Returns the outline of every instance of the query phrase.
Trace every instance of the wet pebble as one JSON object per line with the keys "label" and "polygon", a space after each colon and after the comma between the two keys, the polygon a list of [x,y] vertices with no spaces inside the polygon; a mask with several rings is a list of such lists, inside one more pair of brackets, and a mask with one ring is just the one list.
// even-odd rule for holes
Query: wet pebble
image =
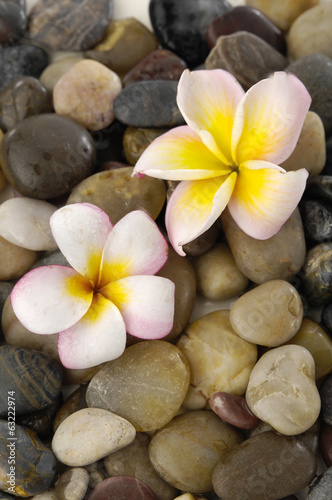
{"label": "wet pebble", "polygon": [[315,244],[320,243],[327,242],[332,240],[332,208],[330,203],[315,199],[310,199],[308,200],[304,200],[301,204],[301,212],[305,233],[309,240]]}
{"label": "wet pebble", "polygon": [[63,500],[84,500],[88,488],[89,478],[89,473],[83,468],[79,467],[75,467],[68,470],[61,475],[57,480],[55,484],[55,492],[57,496]]}
{"label": "wet pebble", "polygon": [[128,127],[124,133],[123,142],[123,147],[125,156],[127,161],[130,165],[134,166],[142,154],[145,150],[151,143],[155,139],[164,133],[169,129],[165,128],[148,128]]}
{"label": "wet pebble", "polygon": [[309,488],[309,492],[307,496],[307,500],[322,500],[327,499],[331,495],[332,483],[332,467],[329,468],[315,478],[315,480],[310,484]]}
{"label": "wet pebble", "polygon": [[0,5],[0,45],[11,45],[17,42],[23,35],[26,28],[27,23],[27,19],[25,10],[24,6],[21,2],[17,2],[9,0],[1,0]]}
{"label": "wet pebble", "polygon": [[327,468],[332,467],[332,426],[324,422],[321,427],[319,438],[319,450],[325,464]]}
{"label": "wet pebble", "polygon": [[258,426],[260,421],[256,416],[251,413],[244,397],[224,392],[216,392],[210,399],[210,404],[211,408],[223,421],[240,429],[252,429]]}
{"label": "wet pebble", "polygon": [[319,3],[319,0],[281,0],[277,3],[266,0],[246,0],[246,4],[255,8],[262,12],[264,14],[282,30],[288,30],[294,20],[303,12]]}
{"label": "wet pebble", "polygon": [[332,295],[332,245],[331,241],[326,243],[321,243],[313,247],[308,251],[301,276],[304,295],[308,301],[313,306],[318,306],[328,302]]}
{"label": "wet pebble", "polygon": [[322,408],[321,410],[321,414],[323,421],[332,426],[332,375],[330,374],[324,381],[320,388],[321,404]]}
{"label": "wet pebble", "polygon": [[140,479],[126,476],[119,476],[117,477],[107,478],[94,488],[87,498],[87,500],[158,500],[156,496],[149,487],[142,481]]}

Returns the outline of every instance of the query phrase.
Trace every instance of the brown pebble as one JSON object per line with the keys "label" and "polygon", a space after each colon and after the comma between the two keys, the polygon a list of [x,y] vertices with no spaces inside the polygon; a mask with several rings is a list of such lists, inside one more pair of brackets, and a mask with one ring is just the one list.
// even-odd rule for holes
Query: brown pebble
{"label": "brown pebble", "polygon": [[210,399],[210,405],[212,410],[225,422],[241,429],[253,429],[259,424],[260,420],[254,415],[253,415],[248,406],[244,397],[238,395],[221,392],[216,392]]}
{"label": "brown pebble", "polygon": [[1,257],[0,262],[0,281],[13,280],[17,279],[21,277],[30,270],[31,266],[38,260],[38,252],[20,247],[11,243],[0,236],[0,253]]}
{"label": "brown pebble", "polygon": [[156,496],[150,488],[142,481],[136,478],[127,476],[118,476],[105,479],[95,487],[87,498],[87,500],[158,500]]}
{"label": "brown pebble", "polygon": [[142,154],[145,150],[151,143],[155,139],[170,129],[164,128],[141,128],[128,126],[124,134],[123,140],[123,144],[124,152],[126,159],[130,165],[134,166]]}

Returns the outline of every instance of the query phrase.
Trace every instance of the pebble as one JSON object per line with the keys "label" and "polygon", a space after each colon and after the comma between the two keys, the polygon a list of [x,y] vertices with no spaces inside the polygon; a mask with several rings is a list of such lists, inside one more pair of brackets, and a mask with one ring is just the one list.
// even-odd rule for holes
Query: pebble
{"label": "pebble", "polygon": [[218,3],[213,0],[198,0],[194,2],[190,0],[183,0],[179,2],[176,0],[151,0],[149,6],[149,12],[152,25],[157,38],[162,47],[172,51],[185,60],[189,67],[195,67],[203,63],[209,52],[209,48],[206,42],[205,36],[207,28],[212,21],[232,8],[231,4],[226,0],[220,0]]}
{"label": "pebble", "polygon": [[[4,281],[0,281],[0,318],[2,315],[5,303],[13,288],[13,283]],[[2,333],[2,326],[0,326],[0,330]]]}
{"label": "pebble", "polygon": [[306,247],[303,227],[299,210],[296,208],[292,215],[275,235],[266,240],[258,240],[249,236],[239,228],[229,213],[227,209],[223,212],[220,219],[229,245],[238,268],[247,278],[257,284],[260,284],[270,280],[277,279],[288,280],[296,275],[301,269],[305,261],[306,255]]}
{"label": "pebble", "polygon": [[29,24],[28,35],[34,42],[52,50],[61,50],[80,51],[89,49],[99,42],[105,34],[113,13],[113,0],[77,0],[73,3],[66,0],[58,0],[55,4],[53,0],[44,0],[41,2],[37,2],[33,7],[29,16]]}
{"label": "pebble", "polygon": [[86,397],[87,384],[83,385],[79,386],[76,390],[71,393],[58,410],[57,414],[55,416],[53,423],[53,432],[55,432],[61,423],[69,416],[75,412],[84,408],[87,408]]}
{"label": "pebble", "polygon": [[28,272],[33,264],[37,261],[38,255],[36,251],[23,248],[9,242],[0,236],[0,253],[1,257],[0,262],[0,281],[14,280],[18,279]]}
{"label": "pebble", "polygon": [[108,26],[106,34],[102,41],[84,54],[86,58],[95,60],[105,65],[116,73],[122,78],[146,56],[150,53],[158,48],[158,42],[155,35],[143,24],[133,17],[124,19],[111,21]]}
{"label": "pebble", "polygon": [[95,148],[90,134],[80,125],[66,117],[48,113],[27,118],[18,124],[9,132],[5,136],[1,144],[1,165],[6,178],[18,192],[27,197],[46,200],[67,193],[82,180],[92,173],[96,155]]}
{"label": "pebble", "polygon": [[244,31],[238,31],[236,33],[219,37],[214,47],[209,54],[205,62],[205,68],[209,70],[214,69],[223,69],[229,72],[235,77],[245,90],[249,89],[253,85],[273,72],[284,70],[288,64],[287,58],[261,38],[252,33]]}
{"label": "pebble", "polygon": [[145,150],[151,143],[155,139],[170,129],[164,128],[146,128],[132,127],[128,126],[124,134],[123,141],[123,148],[125,156],[127,161],[130,165],[134,166],[142,154]]}
{"label": "pebble", "polygon": [[77,411],[63,420],[55,432],[52,441],[52,450],[59,461],[72,467],[81,467],[92,463],[106,456],[111,453],[128,445],[134,440],[136,433],[135,429],[132,424],[123,418],[109,411],[98,408],[84,408]]}
{"label": "pebble", "polygon": [[315,382],[315,365],[313,357],[307,349],[298,345],[286,345],[271,350],[262,355],[251,372],[246,393],[246,401],[252,413],[265,422],[269,423],[275,430],[284,435],[294,435],[302,433],[309,429],[316,421],[320,412],[321,403],[320,398]]}
{"label": "pebble", "polygon": [[53,482],[56,472],[56,459],[53,453],[42,442],[35,433],[16,424],[14,434],[16,439],[10,437],[8,433],[8,422],[4,420],[0,420],[0,489],[20,497],[29,497],[45,491]]}
{"label": "pebble", "polygon": [[332,426],[332,375],[330,374],[324,381],[320,388],[321,404],[322,408],[321,409],[321,416],[324,422]]}
{"label": "pebble", "polygon": [[295,19],[303,12],[318,4],[320,0],[281,0],[277,3],[266,0],[246,0],[246,4],[255,8],[262,12],[264,14],[282,30],[287,31]]}
{"label": "pebble", "polygon": [[166,189],[165,184],[162,180],[153,178],[146,176],[140,178],[136,176],[132,178],[133,167],[129,167],[115,169],[97,173],[87,177],[73,189],[67,201],[67,204],[83,202],[94,204],[106,212],[113,224],[119,221],[123,216],[132,211],[137,210],[144,210],[148,212],[153,219],[157,218],[164,204],[166,196]]}
{"label": "pebble", "polygon": [[[50,488],[48,489],[42,493],[33,496],[32,499],[33,500],[59,500],[57,496],[56,495],[54,488]],[[1,497],[0,498],[2,500]]]}
{"label": "pebble", "polygon": [[99,62],[90,60],[82,60],[73,65],[56,83],[53,92],[53,103],[56,114],[66,116],[86,128],[92,130],[100,130],[110,125],[114,119],[113,104],[115,99],[122,89],[121,81],[118,75]]}
{"label": "pebble", "polygon": [[210,300],[227,300],[235,297],[245,290],[249,284],[249,281],[237,267],[233,256],[227,244],[219,243],[213,247],[202,255],[197,257],[193,261],[197,279],[197,289],[203,296]]}
{"label": "pebble", "polygon": [[48,63],[48,56],[46,51],[40,47],[23,43],[22,45],[16,45],[5,47],[0,47],[0,90],[2,90],[8,85],[20,77],[27,76],[38,78],[47,65]]}
{"label": "pebble", "polygon": [[75,467],[68,470],[62,474],[57,480],[55,484],[55,492],[57,496],[63,500],[84,500],[88,488],[89,478],[89,473],[83,468],[79,467]]}
{"label": "pebble", "polygon": [[17,123],[28,117],[40,114],[45,112],[47,113],[52,111],[52,105],[50,97],[46,89],[38,79],[30,76],[24,76],[15,80],[6,87],[0,94],[0,126],[3,131],[11,130]]}
{"label": "pebble", "polygon": [[251,413],[244,397],[224,392],[216,392],[210,399],[210,404],[211,408],[223,421],[240,429],[252,429],[258,426],[260,421],[256,416]]}
{"label": "pebble", "polygon": [[309,492],[307,496],[307,500],[321,500],[328,499],[331,494],[332,482],[332,467],[326,470],[322,473],[316,477],[309,487]]}
{"label": "pebble", "polygon": [[19,41],[23,35],[26,28],[27,23],[27,19],[25,9],[21,2],[10,1],[6,0],[1,0],[0,5],[0,16],[1,20],[0,27],[0,45],[11,45]]}
{"label": "pebble", "polygon": [[117,477],[107,478],[94,488],[87,498],[87,500],[159,500],[149,487],[142,481],[140,479],[126,476],[119,476]]}
{"label": "pebble", "polygon": [[310,199],[308,200],[303,200],[300,206],[304,229],[307,239],[312,243],[316,244],[332,241],[332,210],[331,203],[322,201],[317,199]]}
{"label": "pebble", "polygon": [[332,58],[332,35],[330,27],[332,22],[332,5],[329,1],[315,6],[306,11],[296,18],[290,27],[287,39],[289,57],[294,60],[312,53],[320,53]]}
{"label": "pebble", "polygon": [[306,195],[312,198],[316,198],[327,201],[332,201],[332,176],[328,175],[315,175],[314,177],[308,178],[306,190]]}
{"label": "pebble", "polygon": [[103,461],[101,460],[88,465],[84,467],[87,471],[89,474],[89,488],[92,489],[94,488],[105,479],[108,477],[103,465]]}
{"label": "pebble", "polygon": [[279,435],[272,431],[268,431],[250,438],[231,450],[224,456],[216,467],[213,474],[213,486],[216,493],[224,500],[276,500],[290,495],[307,486],[316,474],[316,461],[315,456],[299,438],[289,437]]}
{"label": "pebble", "polygon": [[270,347],[278,346],[290,340],[297,332],[301,326],[303,315],[303,308],[301,298],[297,291],[291,284],[284,280],[272,280],[264,283],[245,293],[236,300],[232,305],[230,311],[230,322],[235,332],[242,338],[253,343]]}
{"label": "pebble", "polygon": [[332,301],[328,301],[323,307],[321,313],[321,322],[323,326],[332,338]]}
{"label": "pebble", "polygon": [[319,438],[319,450],[325,464],[327,468],[332,467],[332,426],[324,422],[321,427]]}
{"label": "pebble", "polygon": [[17,423],[22,426],[31,430],[37,434],[40,439],[47,442],[48,439],[52,437],[52,432],[53,420],[63,401],[63,397],[61,392],[56,402],[48,406],[41,410],[28,413],[17,417]]}
{"label": "pebble", "polygon": [[55,85],[60,78],[70,69],[78,62],[82,61],[83,57],[81,56],[73,56],[71,57],[65,57],[55,61],[47,66],[42,73],[39,78],[40,82],[44,85],[50,95],[52,95]]}
{"label": "pebble", "polygon": [[159,500],[173,500],[176,495],[176,489],[165,481],[157,474],[150,461],[148,452],[151,439],[146,433],[137,433],[134,441],[123,449],[113,453],[104,458],[104,467],[109,477],[126,476],[130,476],[139,479],[149,486]]}
{"label": "pebble", "polygon": [[174,81],[160,80],[148,80],[131,84],[123,89],[114,101],[114,112],[117,119],[124,124],[135,127],[143,127],[147,128],[156,127],[172,127],[184,124],[184,120],[178,107],[176,101],[178,82]]}
{"label": "pebble", "polygon": [[149,454],[152,465],[160,476],[171,485],[181,490],[196,493],[204,493],[212,490],[212,474],[216,465],[228,451],[243,440],[242,436],[236,429],[222,422],[220,418],[211,411],[191,411],[176,417],[162,429],[153,434],[149,448]]}
{"label": "pebble", "polygon": [[[205,315],[192,322],[185,330],[176,344],[188,361],[191,375],[190,383],[191,390],[183,404],[188,409],[199,409],[209,406],[209,401],[215,392],[226,392],[241,395],[245,392],[251,371],[256,363],[257,355],[257,350],[256,346],[239,337],[232,328],[229,319],[229,310],[218,310]],[[195,399],[199,395],[198,406]]]}
{"label": "pebble", "polygon": [[301,275],[303,290],[305,297],[312,306],[319,306],[329,301],[332,297],[332,242],[325,243],[321,243],[313,247],[308,251]]}
{"label": "pebble", "polygon": [[[187,244],[183,245],[183,250],[185,254],[191,257],[199,256],[211,249],[217,241],[221,233],[219,224],[217,220],[207,231],[202,234]],[[172,190],[168,187],[167,196],[167,201],[168,201]],[[169,183],[178,181],[168,181]]]}

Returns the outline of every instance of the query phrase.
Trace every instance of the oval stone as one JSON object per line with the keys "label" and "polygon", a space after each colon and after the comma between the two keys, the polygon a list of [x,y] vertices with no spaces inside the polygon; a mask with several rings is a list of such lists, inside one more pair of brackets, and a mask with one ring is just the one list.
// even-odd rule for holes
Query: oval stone
{"label": "oval stone", "polygon": [[159,500],[149,487],[142,481],[140,479],[127,476],[119,476],[105,479],[94,488],[87,498],[87,500]]}
{"label": "oval stone", "polygon": [[255,8],[262,12],[264,14],[282,30],[288,30],[295,19],[303,12],[318,4],[320,0],[280,0],[276,3],[269,0],[246,0],[246,4]]}
{"label": "oval stone", "polygon": [[224,392],[216,392],[210,399],[210,405],[212,410],[225,422],[241,429],[253,429],[259,425],[260,421],[256,416],[251,413],[244,397]]}
{"label": "oval stone", "polygon": [[241,500],[245,499],[256,500],[276,500],[292,494],[307,486],[315,476],[316,468],[316,461],[315,456],[299,438],[281,436],[272,431],[268,431],[250,438],[231,450],[220,460],[213,473],[213,487],[218,496],[224,500]]}
{"label": "oval stone", "polygon": [[185,397],[188,388],[190,375],[188,363],[185,357],[177,347],[167,342],[158,340],[150,340],[141,342],[126,349],[120,357],[105,364],[101,370],[92,378],[87,389],[86,400],[90,407],[105,408],[125,418],[134,425],[137,431],[153,431],[167,424],[178,411]]}
{"label": "oval stone", "polygon": [[327,242],[332,240],[332,208],[330,203],[319,200],[308,200],[304,199],[301,204],[301,211],[304,229],[307,237],[312,243],[320,243]]}
{"label": "oval stone", "polygon": [[80,467],[94,462],[106,456],[111,453],[128,445],[135,439],[136,432],[131,423],[119,416],[106,410],[98,408],[84,408],[77,411],[63,420],[55,432],[52,441],[52,450],[58,460],[64,464],[74,467]]}
{"label": "oval stone", "polygon": [[85,496],[88,488],[89,480],[89,474],[84,468],[76,467],[77,468],[72,468],[63,473],[57,480],[55,484],[55,491],[58,497],[64,500],[82,500]]}
{"label": "oval stone", "polygon": [[332,296],[332,242],[318,244],[308,251],[301,276],[303,284],[303,290],[306,298],[312,306],[318,306],[327,302]]}
{"label": "oval stone", "polygon": [[1,144],[1,154],[0,159],[2,168],[6,177],[13,187],[23,195],[31,198],[48,199],[67,193],[83,179],[91,173],[94,167],[96,154],[94,144],[90,135],[82,126],[65,117],[48,113],[27,118],[18,124],[9,132],[5,136]]}
{"label": "oval stone", "polygon": [[246,401],[251,411],[260,419],[268,423],[281,434],[292,435],[303,433],[314,424],[318,417],[321,405],[319,394],[315,382],[315,365],[313,357],[306,348],[296,345],[286,345],[271,350],[262,355],[251,372],[246,393]]}
{"label": "oval stone", "polygon": [[131,165],[135,166],[138,160],[147,147],[151,144],[152,141],[170,129],[164,128],[148,128],[128,127],[124,133],[123,142],[123,146],[124,152],[127,162]]}
{"label": "oval stone", "polygon": [[307,182],[306,193],[309,197],[314,198],[318,198],[327,201],[332,201],[332,175],[323,175],[325,168],[321,175],[316,175],[313,177],[309,177]]}
{"label": "oval stone", "polygon": [[56,83],[73,65],[82,60],[82,56],[74,56],[72,57],[66,57],[55,61],[47,66],[42,73],[39,78],[40,81],[51,95]]}

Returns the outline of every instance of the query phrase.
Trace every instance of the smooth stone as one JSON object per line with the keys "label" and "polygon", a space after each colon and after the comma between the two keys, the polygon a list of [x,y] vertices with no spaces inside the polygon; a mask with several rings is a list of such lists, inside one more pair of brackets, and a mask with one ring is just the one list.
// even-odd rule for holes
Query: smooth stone
{"label": "smooth stone", "polygon": [[306,190],[306,194],[311,198],[317,198],[322,200],[332,202],[332,176],[328,175],[316,175],[316,176],[308,178]]}
{"label": "smooth stone", "polygon": [[301,275],[304,296],[312,306],[319,306],[329,301],[332,297],[332,242],[325,243],[321,243],[313,247],[308,251]]}
{"label": "smooth stone", "polygon": [[13,244],[9,242],[0,236],[0,253],[1,257],[0,262],[0,281],[16,280],[24,275],[38,259],[38,253],[35,251],[26,249]]}
{"label": "smooth stone", "polygon": [[332,59],[324,54],[311,54],[300,58],[290,64],[286,69],[287,72],[294,74],[300,79],[307,89],[312,99],[310,110],[318,114],[323,122],[325,131],[327,138],[332,132],[332,96],[331,92],[332,80]]}
{"label": "smooth stone", "polygon": [[89,474],[89,488],[92,489],[94,488],[105,479],[108,477],[103,465],[103,461],[101,460],[88,465],[84,467],[87,471]]}
{"label": "smooth stone", "polygon": [[[7,420],[0,420],[0,489],[20,497],[29,497],[45,491],[52,483],[56,473],[56,458],[49,448],[45,446],[35,433],[18,425],[15,426],[15,441],[9,434],[9,429]],[[10,472],[13,478],[11,480]]]}
{"label": "smooth stone", "polygon": [[291,284],[284,280],[271,280],[261,284],[240,296],[232,305],[230,311],[230,322],[235,332],[242,338],[253,343],[270,347],[278,346],[290,340],[297,332],[301,326],[303,315],[303,308],[301,298],[298,292]]}
{"label": "smooth stone", "polygon": [[157,473],[150,462],[148,449],[151,440],[147,434],[143,433],[137,433],[134,441],[123,449],[113,453],[104,458],[104,467],[109,477],[126,476],[130,476],[139,479],[149,486],[159,500],[174,500],[177,490],[161,478]]}
{"label": "smooth stone", "polygon": [[110,218],[113,224],[119,221],[123,216],[132,211],[137,210],[144,210],[148,212],[153,219],[157,218],[164,204],[166,196],[166,188],[163,181],[146,176],[140,178],[136,176],[132,178],[133,167],[128,167],[97,173],[85,179],[73,189],[68,199],[67,204],[84,202],[93,204],[105,211]]}
{"label": "smooth stone", "polygon": [[316,460],[315,456],[300,439],[279,435],[272,431],[268,431],[250,438],[231,450],[224,456],[216,467],[213,474],[213,486],[216,493],[224,500],[241,500],[245,498],[252,500],[275,500],[297,492],[308,485],[315,475],[316,469]]}
{"label": "smooth stone", "polygon": [[191,411],[176,417],[162,429],[153,434],[149,448],[149,454],[152,465],[160,476],[175,488],[194,493],[204,493],[212,490],[212,474],[216,465],[228,451],[243,440],[242,436],[236,429],[222,422],[220,418],[211,411]]}
{"label": "smooth stone", "polygon": [[7,402],[8,391],[14,391],[16,415],[24,414],[35,410],[39,410],[56,402],[59,395],[63,378],[62,367],[56,361],[40,352],[32,350],[24,349],[8,345],[0,346],[0,378],[2,382],[0,394],[0,415],[7,415],[7,411],[8,407]]}
{"label": "smooth stone", "polygon": [[118,75],[99,62],[90,60],[82,60],[73,65],[57,82],[53,91],[53,103],[56,114],[66,116],[86,128],[92,130],[100,130],[110,125],[115,118],[113,110],[113,104],[115,99],[122,89],[121,81]]}
{"label": "smooth stone", "polygon": [[94,144],[90,135],[83,127],[66,117],[48,113],[27,118],[15,126],[11,131],[6,133],[1,145],[1,165],[6,178],[19,193],[30,198],[45,199],[54,198],[68,192],[81,181],[91,174],[94,167],[96,154]]}
{"label": "smooth stone", "polygon": [[161,135],[167,132],[168,128],[145,128],[131,127],[129,126],[126,130],[124,134],[123,141],[123,147],[125,156],[127,161],[130,165],[135,166],[138,160],[147,147],[151,144],[152,141]]}
{"label": "smooth stone", "polygon": [[178,81],[182,73],[187,67],[186,62],[174,53],[166,49],[158,49],[154,50],[147,55],[126,74],[122,81],[124,87],[136,82],[145,80],[173,80]]}
{"label": "smooth stone", "polygon": [[324,422],[321,428],[319,439],[319,450],[325,464],[327,468],[332,467],[332,425],[328,425],[328,424]]}
{"label": "smooth stone", "polygon": [[148,80],[131,84],[123,89],[114,101],[114,112],[117,119],[121,122],[129,126],[150,128],[155,127],[174,127],[185,123],[176,101],[178,82],[174,81],[160,80]]}
{"label": "smooth stone", "polygon": [[285,56],[284,56],[261,38],[252,33],[244,31],[239,31],[233,34],[221,36],[217,39],[216,44],[209,54],[205,62],[205,68],[209,70],[214,69],[224,69],[233,75],[243,87],[246,90],[273,72],[285,70],[288,62]]}
{"label": "smooth stone", "polygon": [[[239,337],[232,328],[229,319],[229,310],[218,310],[205,315],[192,322],[185,330],[176,344],[188,361],[191,375],[190,382],[190,387],[193,394],[188,395],[182,406],[190,409],[209,408],[209,401],[215,392],[225,392],[242,395],[246,390],[250,374],[257,360],[257,350],[256,346]],[[199,393],[203,404],[197,408],[194,397],[195,393]]]}
{"label": "smooth stone", "polygon": [[288,50],[289,57],[294,60],[312,53],[320,53],[332,58],[332,35],[330,27],[332,20],[332,4],[328,2],[311,8],[297,17],[290,27],[287,38]]}
{"label": "smooth stone", "polygon": [[[187,244],[183,245],[183,250],[185,254],[191,257],[199,256],[211,249],[215,244],[219,238],[221,232],[219,223],[217,220],[209,229],[199,236]],[[167,202],[169,199],[169,188],[167,194]]]}
{"label": "smooth stone", "polygon": [[48,93],[52,95],[55,85],[60,78],[70,69],[78,62],[79,62],[84,58],[81,56],[75,56],[73,57],[69,57],[63,58],[52,63],[47,66],[41,74],[39,78],[40,81],[46,89],[47,89]]}
{"label": "smooth stone", "polygon": [[302,218],[305,234],[310,242],[316,244],[332,241],[332,210],[331,203],[315,199],[303,199],[300,207]]}
{"label": "smooth stone", "polygon": [[252,414],[248,406],[244,397],[224,392],[216,392],[210,399],[210,404],[211,408],[223,421],[240,429],[252,429],[258,426],[260,421],[256,416]]}
{"label": "smooth stone", "polygon": [[205,297],[210,300],[227,300],[235,297],[245,290],[249,284],[249,280],[245,277],[237,267],[233,256],[228,246],[223,243],[219,243],[199,257],[195,258],[193,262],[196,274],[198,291]]}
{"label": "smooth stone", "polygon": [[149,487],[144,482],[137,478],[122,476],[108,478],[94,488],[87,498],[87,500],[159,500]]}
{"label": "smooth stone", "polygon": [[42,45],[51,50],[63,50],[80,51],[89,49],[99,42],[105,34],[109,23],[113,14],[113,0],[77,0],[73,3],[66,0],[58,0],[55,4],[53,0],[40,0],[33,7],[29,15],[29,27],[28,32],[29,36],[34,42]]}
{"label": "smooth stone", "polygon": [[54,488],[50,488],[45,491],[44,492],[37,495],[34,495],[32,498],[31,496],[31,500],[58,500],[58,498],[56,495]]}
{"label": "smooth stone", "polygon": [[297,274],[301,269],[305,261],[306,255],[306,248],[303,227],[300,214],[297,208],[291,216],[274,236],[266,240],[258,240],[249,236],[239,228],[227,209],[226,209],[221,216],[222,225],[229,245],[238,268],[247,278],[257,284],[260,284],[270,280],[277,279],[288,280]]}
{"label": "smooth stone", "polygon": [[27,23],[27,19],[24,6],[19,2],[4,0],[0,1],[0,45],[11,45],[19,41],[23,35],[26,28]]}
{"label": "smooth stone", "polygon": [[246,0],[246,4],[255,8],[262,12],[266,16],[282,30],[287,31],[295,19],[308,9],[318,4],[320,0],[280,0],[276,3],[269,0]]}
{"label": "smooth stone", "polygon": [[78,387],[75,391],[71,393],[58,410],[53,421],[53,432],[55,432],[61,423],[69,416],[75,412],[84,408],[87,408],[86,397],[87,383]]}
{"label": "smooth stone", "polygon": [[22,426],[26,428],[31,430],[37,434],[39,438],[46,441],[53,436],[53,420],[63,401],[62,392],[59,396],[55,403],[46,407],[45,409],[33,412],[28,413],[17,417],[17,423]]}
{"label": "smooth stone", "polygon": [[298,141],[294,150],[287,160],[279,165],[287,171],[297,170],[300,168],[305,168],[308,172],[310,176],[316,176],[320,174],[324,167],[326,162],[326,146],[324,125],[318,114],[312,111],[309,111],[306,116]]}
{"label": "smooth stone", "polygon": [[322,500],[327,499],[331,495],[332,483],[332,467],[329,468],[316,477],[313,482],[309,486],[309,492],[307,496],[307,500]]}
{"label": "smooth stone", "polygon": [[0,94],[0,126],[3,131],[11,130],[17,123],[28,117],[44,113],[52,112],[52,102],[46,89],[38,79],[30,76],[24,76],[15,80],[6,87]]}
{"label": "smooth stone", "polygon": [[127,127],[116,119],[108,127],[99,131],[90,131],[93,138],[97,152],[96,165],[96,172],[104,169],[103,167],[104,163],[110,161],[115,162],[126,163],[125,156],[123,150],[123,139],[124,133]]}
{"label": "smooth stone", "polygon": [[209,47],[212,49],[216,43],[219,36],[232,34],[238,31],[246,31],[256,35],[266,42],[279,52],[285,55],[287,50],[285,37],[281,30],[274,24],[260,11],[252,7],[245,5],[234,6],[233,9],[225,13],[221,17],[214,19],[207,29],[206,38]]}
{"label": "smooth stone", "polygon": [[154,33],[149,30],[146,26],[133,17],[111,21],[108,26],[107,31],[102,41],[84,54],[86,58],[98,61],[112,70],[122,78],[147,55],[158,48],[158,42]]}
{"label": "smooth stone", "polygon": [[246,395],[246,401],[252,413],[262,420],[268,423],[281,434],[292,435],[303,433],[313,425],[319,416],[321,405],[320,397],[315,382],[315,363],[313,357],[307,349],[298,345],[285,345],[266,352],[257,362],[250,375]]}
{"label": "smooth stone", "polygon": [[75,467],[68,470],[61,475],[57,480],[55,484],[55,491],[57,496],[63,500],[84,500],[88,488],[89,478],[89,473],[83,468],[79,467]]}
{"label": "smooth stone", "polygon": [[183,0],[179,2],[176,0],[151,0],[149,4],[149,12],[152,25],[157,38],[162,47],[172,51],[185,60],[189,67],[195,67],[203,63],[209,52],[209,48],[205,39],[205,35],[207,28],[212,21],[232,8],[231,4],[226,0],[220,0],[218,3],[213,0],[198,0],[194,2],[190,0]]}
{"label": "smooth stone", "polygon": [[48,63],[48,56],[46,51],[39,47],[33,45],[24,44],[18,45],[0,48],[0,90],[4,89],[5,87],[18,78],[24,76],[29,76],[38,78],[47,65]]}
{"label": "smooth stone", "polygon": [[332,339],[332,301],[328,301],[323,307],[321,313],[321,321],[322,325],[326,330],[329,334]]}
{"label": "smooth stone", "polygon": [[321,416],[324,422],[332,426],[332,376],[330,373],[325,380],[320,388],[321,404],[322,407],[321,412]]}
{"label": "smooth stone", "polygon": [[96,408],[84,408],[68,416],[59,426],[55,432],[52,441],[52,450],[58,460],[64,464],[74,467],[81,467],[101,459],[111,453],[128,445],[134,440],[136,433],[135,429],[132,424],[120,416],[104,409]]}
{"label": "smooth stone", "polygon": [[159,340],[148,340],[128,347],[121,356],[113,361],[106,363],[90,382],[87,390],[86,399],[88,406],[107,409],[125,418],[134,425],[137,431],[146,432],[155,430],[167,424],[176,414],[180,408],[188,389],[190,376],[188,363],[185,357],[177,347],[167,342]]}

